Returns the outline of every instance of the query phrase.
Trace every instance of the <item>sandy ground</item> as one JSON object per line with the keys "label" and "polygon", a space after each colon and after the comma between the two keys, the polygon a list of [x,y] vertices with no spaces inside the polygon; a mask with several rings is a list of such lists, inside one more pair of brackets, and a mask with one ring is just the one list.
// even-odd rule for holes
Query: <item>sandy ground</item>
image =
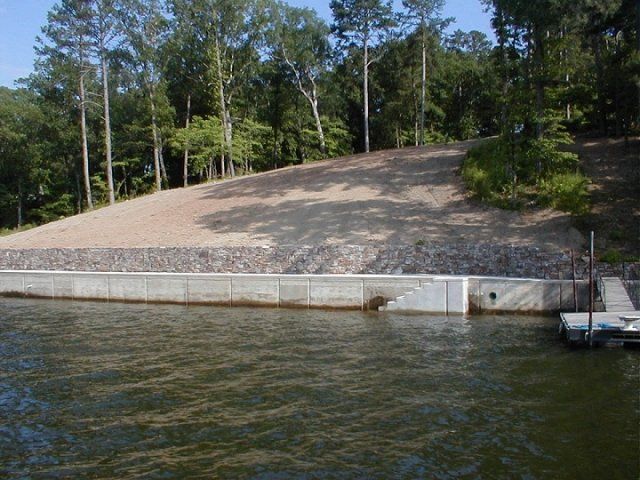
{"label": "sandy ground", "polygon": [[466,151],[473,142],[462,142],[443,146],[418,147],[356,155],[304,165],[227,181],[162,192],[69,218],[0,239],[0,248],[75,247],[210,246],[253,245],[313,245],[330,243],[360,245],[375,243],[414,244],[419,240],[430,241],[532,245],[553,249],[579,247],[585,240],[572,226],[570,216],[549,210],[524,213],[511,212],[483,206],[469,199],[457,172]]}

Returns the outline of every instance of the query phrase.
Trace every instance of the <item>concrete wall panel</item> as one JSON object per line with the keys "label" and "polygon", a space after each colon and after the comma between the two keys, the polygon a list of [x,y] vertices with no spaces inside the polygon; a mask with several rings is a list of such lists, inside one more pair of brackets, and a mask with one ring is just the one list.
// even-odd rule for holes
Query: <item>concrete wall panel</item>
{"label": "concrete wall panel", "polygon": [[149,302],[159,302],[186,303],[187,296],[186,292],[187,288],[187,282],[184,276],[149,275],[147,278],[147,298]]}
{"label": "concrete wall panel", "polygon": [[35,274],[31,273],[24,276],[25,294],[26,296],[49,297],[54,297],[53,278],[53,273],[43,273]]}
{"label": "concrete wall panel", "polygon": [[255,277],[243,276],[241,277],[233,277],[232,282],[232,305],[245,305],[278,306],[278,277]]}
{"label": "concrete wall panel", "polygon": [[144,276],[132,276],[112,275],[109,279],[109,299],[114,301],[147,302],[147,290],[146,281]]}
{"label": "concrete wall panel", "polygon": [[230,305],[231,297],[230,280],[227,278],[220,278],[204,276],[188,277],[188,303],[193,304],[198,303],[220,305]]}
{"label": "concrete wall panel", "polygon": [[480,301],[482,311],[511,311],[528,312],[551,311],[560,310],[560,282],[526,281],[511,282],[507,280],[480,280]]}
{"label": "concrete wall panel", "polygon": [[463,314],[467,312],[469,308],[468,293],[468,282],[463,279],[459,280],[451,280],[447,281],[447,312],[450,314]]}
{"label": "concrete wall panel", "polygon": [[108,275],[77,274],[73,276],[73,288],[74,298],[102,300],[109,300]]}
{"label": "concrete wall panel", "polygon": [[71,275],[65,274],[57,274],[57,273],[53,275],[54,294],[55,298],[62,298],[73,299],[73,279]]}
{"label": "concrete wall panel", "polygon": [[310,306],[317,308],[336,308],[359,309],[363,308],[363,280],[334,277],[325,279],[317,277],[312,277],[310,280]]}
{"label": "concrete wall panel", "polygon": [[4,272],[0,274],[0,292],[7,294],[24,295],[24,274],[22,273]]}
{"label": "concrete wall panel", "polygon": [[298,278],[285,277],[279,279],[280,297],[280,307],[300,307],[305,308],[309,306],[309,279],[304,277]]}

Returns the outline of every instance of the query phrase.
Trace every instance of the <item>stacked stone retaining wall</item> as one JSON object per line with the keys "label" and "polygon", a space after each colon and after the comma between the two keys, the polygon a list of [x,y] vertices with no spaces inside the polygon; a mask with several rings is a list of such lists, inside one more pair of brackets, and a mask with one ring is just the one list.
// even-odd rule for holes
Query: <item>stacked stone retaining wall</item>
{"label": "stacked stone retaining wall", "polygon": [[[548,252],[534,247],[452,243],[409,246],[359,246],[337,245],[309,246],[269,246],[102,248],[50,249],[0,249],[0,270],[48,270],[114,272],[220,273],[296,274],[438,274],[496,276],[544,279],[572,279],[571,257],[569,252]],[[576,260],[577,279],[587,278],[588,258],[577,255]]]}

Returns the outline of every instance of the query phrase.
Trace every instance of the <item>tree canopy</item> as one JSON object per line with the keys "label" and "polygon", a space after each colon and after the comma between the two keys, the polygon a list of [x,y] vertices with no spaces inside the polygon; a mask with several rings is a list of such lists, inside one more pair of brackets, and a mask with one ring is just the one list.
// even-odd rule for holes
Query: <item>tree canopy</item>
{"label": "tree canopy", "polygon": [[327,22],[310,9],[293,7],[280,0],[61,0],[51,10],[37,42],[35,71],[15,89],[0,88],[0,220],[5,228],[41,223],[153,191],[363,151],[499,135],[501,188],[510,195],[524,185],[549,186],[552,172],[567,174],[575,170],[575,162],[557,149],[573,132],[590,131],[616,136],[637,134],[640,128],[640,9],[636,0],[574,1],[483,0],[491,13],[496,39],[495,46],[481,31],[446,31],[453,19],[442,18],[443,0],[407,0],[396,4],[382,0],[332,0],[332,22]]}

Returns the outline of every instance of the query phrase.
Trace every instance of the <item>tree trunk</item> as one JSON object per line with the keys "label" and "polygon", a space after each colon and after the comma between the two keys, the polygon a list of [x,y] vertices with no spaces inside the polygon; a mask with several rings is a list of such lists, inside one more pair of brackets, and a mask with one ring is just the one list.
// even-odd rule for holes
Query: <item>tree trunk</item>
{"label": "tree trunk", "polygon": [[[189,150],[188,145],[184,150],[183,173],[183,186],[186,187],[188,186],[188,168],[189,154]],[[190,121],[191,97],[191,94],[188,94],[187,99],[187,107],[185,125],[185,129],[187,130],[189,129]]]}
{"label": "tree trunk", "polygon": [[599,36],[596,34],[594,37],[594,55],[596,67],[596,85],[598,101],[598,116],[600,129],[603,136],[607,135],[606,103],[604,91],[604,68],[602,63],[601,44]]}
{"label": "tree trunk", "polygon": [[310,101],[314,117],[316,123],[316,127],[320,143],[320,149],[323,156],[326,156],[326,146],[325,139],[321,122],[318,109],[318,102],[315,91],[312,96],[309,100]]}
{"label": "tree trunk", "polygon": [[[544,114],[545,92],[544,63],[544,46],[542,33],[538,27],[534,27],[534,54],[535,76],[535,81],[536,101],[535,105],[536,113],[536,138],[541,139],[544,134]],[[541,165],[538,165],[538,174],[541,170]]]}
{"label": "tree trunk", "polygon": [[77,170],[77,168],[74,168],[74,174],[76,182],[76,191],[77,199],[76,206],[77,214],[83,213],[82,212],[82,191],[80,179],[80,176]]}
{"label": "tree trunk", "polygon": [[101,46],[101,62],[103,86],[104,120],[104,135],[105,149],[106,169],[107,183],[109,195],[109,201],[110,205],[115,204],[115,198],[112,164],[112,145],[111,136],[110,113],[110,103],[108,83],[108,74],[107,63],[104,50],[104,46]]}
{"label": "tree trunk", "polygon": [[160,167],[160,143],[158,127],[154,90],[152,86],[149,90],[150,96],[153,143],[153,152],[154,166],[156,189],[158,192],[162,190],[162,185]]}
{"label": "tree trunk", "polygon": [[17,228],[21,227],[23,223],[23,208],[22,179],[18,178],[17,186],[18,190],[17,195]]}
{"label": "tree trunk", "polygon": [[[639,58],[640,56],[640,0],[636,0],[636,50]],[[639,127],[640,125],[640,75],[637,80],[637,85],[638,103],[637,105],[638,109],[636,122]]]}
{"label": "tree trunk", "polygon": [[227,107],[226,112],[226,125],[228,133],[227,134],[227,147],[229,155],[227,159],[228,163],[228,168],[231,178],[235,177],[235,168],[233,160],[232,151],[233,144],[232,143],[232,124],[231,115],[229,110]]}
{"label": "tree trunk", "polygon": [[84,72],[81,71],[79,84],[80,94],[80,105],[82,150],[83,172],[85,192],[87,207],[89,210],[93,209],[93,203],[91,191],[91,187],[89,173],[89,162],[88,145],[86,125],[86,110],[85,97],[84,76]]}
{"label": "tree trunk", "polygon": [[426,33],[425,31],[426,27],[423,20],[422,25],[422,61],[421,84],[421,101],[420,124],[420,145],[425,145],[424,123],[425,117],[426,88],[426,39],[425,37]]}
{"label": "tree trunk", "polygon": [[163,153],[163,141],[161,132],[159,128],[158,129],[159,146],[158,151],[159,159],[161,175],[162,180],[167,188],[169,184],[168,181],[168,177],[164,160]]}
{"label": "tree trunk", "polygon": [[369,65],[368,56],[368,41],[366,38],[364,42],[363,85],[363,95],[364,117],[363,127],[364,129],[364,142],[365,152],[370,152],[369,135],[369,116],[368,93],[368,69]]}
{"label": "tree trunk", "polygon": [[[235,177],[235,170],[233,167],[233,158],[232,149],[233,145],[232,140],[232,132],[231,119],[227,104],[225,100],[224,83],[222,72],[222,66],[219,43],[217,35],[215,37],[216,58],[218,81],[218,93],[220,102],[221,120],[225,147],[226,151],[224,155],[228,164],[231,177]],[[223,159],[222,171],[224,176],[224,161]]]}

